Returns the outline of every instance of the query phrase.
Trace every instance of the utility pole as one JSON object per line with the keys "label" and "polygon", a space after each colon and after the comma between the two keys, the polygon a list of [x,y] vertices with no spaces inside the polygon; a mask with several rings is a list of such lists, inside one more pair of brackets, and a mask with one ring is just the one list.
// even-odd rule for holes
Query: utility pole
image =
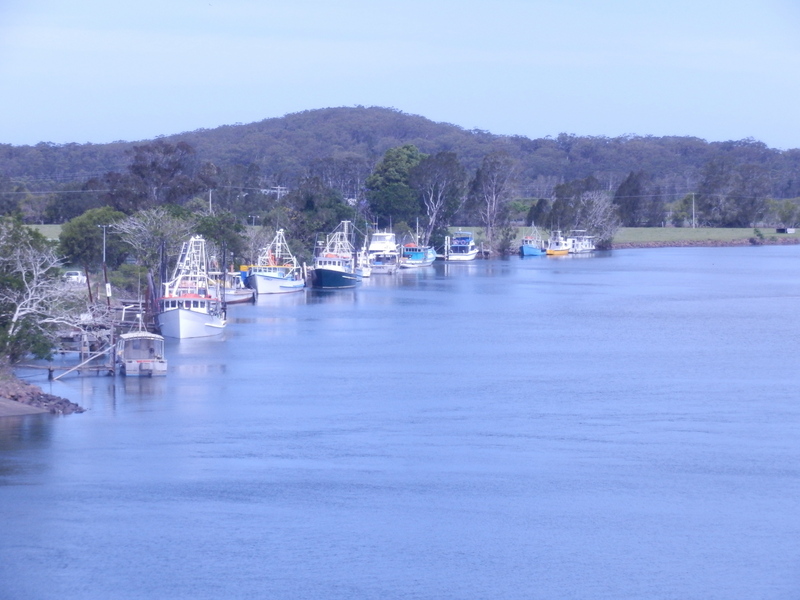
{"label": "utility pole", "polygon": [[103,229],[103,253],[102,257],[103,267],[104,280],[106,291],[107,305],[110,309],[110,304],[111,290],[110,285],[108,280],[106,260],[106,233],[108,225],[96,225]]}

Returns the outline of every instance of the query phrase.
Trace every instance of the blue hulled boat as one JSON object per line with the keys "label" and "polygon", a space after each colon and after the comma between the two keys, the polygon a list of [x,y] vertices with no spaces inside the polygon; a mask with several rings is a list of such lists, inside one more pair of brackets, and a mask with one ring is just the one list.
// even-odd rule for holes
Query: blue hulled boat
{"label": "blue hulled boat", "polygon": [[353,241],[353,231],[351,221],[342,221],[338,227],[327,237],[325,242],[318,242],[315,248],[314,267],[312,282],[312,287],[319,289],[341,289],[352,288],[361,282],[361,278],[356,272],[356,253]]}

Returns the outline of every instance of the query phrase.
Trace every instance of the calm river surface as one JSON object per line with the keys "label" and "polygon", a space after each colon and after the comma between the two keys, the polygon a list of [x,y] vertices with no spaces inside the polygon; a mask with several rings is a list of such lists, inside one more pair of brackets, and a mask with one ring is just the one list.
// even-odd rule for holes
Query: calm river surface
{"label": "calm river surface", "polygon": [[623,250],[587,258],[528,258],[445,265],[390,276],[376,275],[357,290],[260,298],[257,304],[230,307],[230,324],[222,338],[168,342],[169,375],[160,381],[74,375],[49,385],[39,371],[22,375],[90,409],[85,414],[0,419],[0,597],[4,600],[75,599],[602,599],[794,599],[800,594],[800,246]]}

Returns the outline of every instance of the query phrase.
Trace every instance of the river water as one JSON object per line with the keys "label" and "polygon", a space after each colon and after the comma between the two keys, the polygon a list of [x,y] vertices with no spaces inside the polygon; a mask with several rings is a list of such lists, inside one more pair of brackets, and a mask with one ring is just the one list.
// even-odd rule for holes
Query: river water
{"label": "river water", "polygon": [[85,414],[0,419],[0,592],[1,599],[378,599],[797,599],[800,595],[800,323],[800,246],[766,247],[623,250],[582,258],[528,258],[445,265],[390,276],[375,275],[357,290],[261,297],[257,304],[229,307],[230,324],[222,337],[168,342],[169,375],[161,380],[72,375],[50,385],[39,371],[21,374],[88,409]]}

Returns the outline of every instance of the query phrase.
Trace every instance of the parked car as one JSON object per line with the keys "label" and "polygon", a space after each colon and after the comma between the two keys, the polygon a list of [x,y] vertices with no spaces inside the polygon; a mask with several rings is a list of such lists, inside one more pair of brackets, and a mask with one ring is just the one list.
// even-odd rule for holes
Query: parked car
{"label": "parked car", "polygon": [[66,271],[63,276],[64,280],[71,283],[84,284],[86,283],[86,278],[84,274],[79,271]]}

